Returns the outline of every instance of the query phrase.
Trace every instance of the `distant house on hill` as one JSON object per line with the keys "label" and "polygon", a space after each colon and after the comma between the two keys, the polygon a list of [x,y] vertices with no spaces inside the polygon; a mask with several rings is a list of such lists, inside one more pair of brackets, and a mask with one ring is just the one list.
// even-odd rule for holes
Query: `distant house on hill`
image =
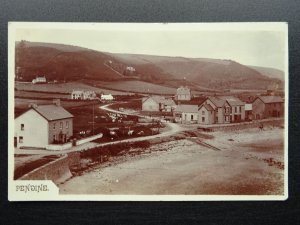
{"label": "distant house on hill", "polygon": [[73,115],[67,111],[58,103],[55,105],[42,105],[40,106],[34,105],[28,110],[22,114],[15,118],[15,128],[14,132],[15,143],[15,147],[25,147],[46,148],[49,144],[62,143],[66,143],[73,134]]}
{"label": "distant house on hill", "polygon": [[183,87],[183,86],[179,88],[176,91],[175,100],[188,101],[192,99],[190,98],[192,98],[190,89],[187,87]]}
{"label": "distant house on hill", "polygon": [[126,69],[126,70],[134,72],[137,70],[135,68],[131,66],[127,66]]}
{"label": "distant house on hill", "polygon": [[284,113],[284,103],[283,99],[279,96],[259,96],[253,101],[252,105],[253,119],[262,119],[272,117],[283,117]]}
{"label": "distant house on hill", "polygon": [[200,105],[199,110],[199,118],[198,122],[201,124],[209,124],[220,123],[218,124],[244,121],[245,119],[245,103],[243,102],[239,99],[235,97],[231,96],[211,96],[206,99],[203,104]]}
{"label": "distant house on hill", "polygon": [[176,122],[185,123],[197,123],[198,121],[198,105],[178,105],[174,110],[174,117]]}
{"label": "distant house on hill", "polygon": [[109,101],[114,100],[114,96],[113,98],[112,94],[101,94],[101,100],[104,100]]}
{"label": "distant house on hill", "polygon": [[36,78],[32,80],[33,85],[34,84],[41,83],[46,83],[47,81],[46,82],[46,77],[44,76],[37,76]]}
{"label": "distant house on hill", "polygon": [[142,100],[142,111],[146,111],[167,112],[172,112],[174,109],[176,104],[175,103],[172,99],[169,99],[162,96],[147,96],[149,97],[144,97]]}
{"label": "distant house on hill", "polygon": [[77,90],[73,90],[71,94],[71,99],[78,100],[92,100],[96,98],[96,95],[94,91],[89,91]]}

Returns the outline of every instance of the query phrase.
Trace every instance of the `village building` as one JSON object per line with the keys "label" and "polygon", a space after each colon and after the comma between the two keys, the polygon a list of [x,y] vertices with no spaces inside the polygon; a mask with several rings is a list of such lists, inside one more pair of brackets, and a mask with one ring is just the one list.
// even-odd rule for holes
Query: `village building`
{"label": "village building", "polygon": [[182,87],[184,86],[180,87],[176,90],[175,100],[188,101],[190,101],[192,98],[191,94],[191,90],[187,87]]}
{"label": "village building", "polygon": [[71,99],[78,100],[92,100],[96,98],[96,95],[94,91],[89,91],[77,90],[73,90],[71,94]]}
{"label": "village building", "polygon": [[198,122],[200,124],[214,124],[215,122],[214,110],[211,105],[207,104],[203,104],[199,107],[199,111]]}
{"label": "village building", "polygon": [[175,121],[177,122],[184,123],[197,123],[198,121],[198,105],[179,105],[174,109],[174,113],[173,113]]}
{"label": "village building", "polygon": [[32,80],[33,85],[34,84],[41,83],[46,83],[47,81],[46,82],[46,77],[44,76],[37,76],[36,78]]}
{"label": "village building", "polygon": [[114,100],[114,96],[113,98],[112,94],[101,94],[101,98],[100,96],[101,100],[107,101],[111,101]]}
{"label": "village building", "polygon": [[283,99],[279,96],[259,96],[253,101],[252,106],[253,115],[253,119],[262,119],[272,117],[283,117],[284,115],[284,103]]}
{"label": "village building", "polygon": [[136,70],[135,68],[131,66],[127,66],[126,69],[127,70],[133,72],[137,71]]}
{"label": "village building", "polygon": [[245,105],[245,120],[248,121],[249,121],[253,120],[252,105],[253,104],[247,103]]}
{"label": "village building", "polygon": [[198,123],[203,124],[212,124],[216,123],[219,124],[236,122],[240,122],[245,120],[245,103],[243,102],[239,99],[235,97],[231,96],[212,96],[207,98],[204,102],[204,103],[199,106],[199,118]]}
{"label": "village building", "polygon": [[171,98],[166,98],[162,96],[147,96],[149,97],[144,97],[142,100],[142,111],[155,112],[173,112],[174,109],[176,105],[174,101],[175,100],[169,99]]}
{"label": "village building", "polygon": [[70,138],[73,134],[73,115],[67,111],[58,103],[54,105],[39,105],[41,106],[34,105],[28,110],[16,118],[15,119],[14,138],[15,143],[15,147],[21,148],[23,147],[46,148],[50,144],[57,144],[66,143]]}

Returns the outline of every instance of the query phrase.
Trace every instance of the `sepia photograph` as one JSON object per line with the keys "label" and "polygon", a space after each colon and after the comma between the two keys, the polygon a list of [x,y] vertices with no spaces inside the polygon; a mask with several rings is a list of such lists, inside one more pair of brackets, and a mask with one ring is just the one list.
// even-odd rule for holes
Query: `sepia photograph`
{"label": "sepia photograph", "polygon": [[8,26],[8,79],[9,83],[8,156],[8,188],[10,201],[59,200],[144,200],[150,201],[173,200],[286,200],[288,196],[288,59],[288,23],[54,23],[10,22]]}

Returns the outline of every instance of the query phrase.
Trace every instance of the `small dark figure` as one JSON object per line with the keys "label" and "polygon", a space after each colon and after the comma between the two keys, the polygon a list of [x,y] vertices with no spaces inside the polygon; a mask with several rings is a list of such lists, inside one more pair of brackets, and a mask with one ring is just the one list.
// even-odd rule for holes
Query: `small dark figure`
{"label": "small dark figure", "polygon": [[261,123],[259,127],[260,131],[264,130],[263,129],[263,124]]}

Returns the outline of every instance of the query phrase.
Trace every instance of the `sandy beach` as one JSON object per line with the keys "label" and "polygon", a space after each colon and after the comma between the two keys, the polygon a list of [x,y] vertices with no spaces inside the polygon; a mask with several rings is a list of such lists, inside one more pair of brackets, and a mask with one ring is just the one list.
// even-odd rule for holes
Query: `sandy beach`
{"label": "sandy beach", "polygon": [[[284,174],[283,129],[270,127],[266,127],[264,131],[260,131],[256,128],[235,131],[217,132],[208,133],[214,137],[209,139],[199,137],[173,141],[153,145],[142,154],[134,156],[127,155],[116,158],[99,166],[92,171],[85,173],[81,176],[74,177],[59,186],[61,194],[137,194],[150,195],[154,194],[169,195],[175,194],[194,195],[214,194],[219,195],[283,195]],[[205,147],[201,142],[212,145],[220,150]]]}

